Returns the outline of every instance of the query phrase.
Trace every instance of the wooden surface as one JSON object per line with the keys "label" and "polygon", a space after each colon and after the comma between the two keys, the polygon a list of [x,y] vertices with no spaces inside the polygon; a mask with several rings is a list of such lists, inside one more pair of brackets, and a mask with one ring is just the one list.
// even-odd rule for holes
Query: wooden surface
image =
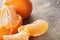
{"label": "wooden surface", "polygon": [[[60,5],[59,0],[31,0],[33,4],[33,10],[31,16],[25,20],[24,19],[24,23],[27,23],[25,24],[33,22],[35,20],[40,19],[44,19],[48,21],[49,25],[49,27],[48,32],[47,32],[44,34],[38,37],[31,37],[30,40],[60,40]],[[33,31],[33,30],[32,29],[32,31]]]}
{"label": "wooden surface", "polygon": [[[47,32],[44,34],[38,37],[30,37],[30,40],[60,40],[60,5],[59,0],[31,0],[31,1],[33,5],[33,10],[31,16],[25,20],[24,19],[24,24],[30,23],[34,21],[34,20],[41,19],[47,20],[49,24],[49,27],[48,32]],[[3,0],[0,0],[0,4],[1,2]]]}

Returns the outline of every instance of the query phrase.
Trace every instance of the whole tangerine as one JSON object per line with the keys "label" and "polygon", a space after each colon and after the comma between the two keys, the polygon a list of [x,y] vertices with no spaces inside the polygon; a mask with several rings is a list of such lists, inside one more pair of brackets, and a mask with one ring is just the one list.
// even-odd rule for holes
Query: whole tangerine
{"label": "whole tangerine", "polygon": [[32,10],[32,4],[30,0],[6,0],[4,4],[8,6],[12,6],[16,11],[19,15],[21,15],[24,20],[26,18],[31,14]]}

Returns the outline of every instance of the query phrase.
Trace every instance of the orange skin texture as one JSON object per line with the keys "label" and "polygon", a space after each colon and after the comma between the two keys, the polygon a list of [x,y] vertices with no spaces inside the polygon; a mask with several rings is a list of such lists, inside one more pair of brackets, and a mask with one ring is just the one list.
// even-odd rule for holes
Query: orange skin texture
{"label": "orange skin texture", "polygon": [[10,6],[11,6],[15,9],[18,14],[22,16],[23,19],[25,19],[31,14],[32,10],[32,3],[28,0],[6,0],[5,3],[5,5]]}

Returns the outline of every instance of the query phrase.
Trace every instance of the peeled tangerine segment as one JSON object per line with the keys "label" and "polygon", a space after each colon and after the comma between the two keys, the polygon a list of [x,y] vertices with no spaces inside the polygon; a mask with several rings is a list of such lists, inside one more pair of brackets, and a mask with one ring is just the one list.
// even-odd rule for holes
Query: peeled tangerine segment
{"label": "peeled tangerine segment", "polygon": [[7,35],[16,33],[17,31],[18,26],[21,26],[22,24],[22,18],[18,15],[16,14],[15,10],[11,7],[6,6],[4,5],[0,10],[0,37],[4,35]]}
{"label": "peeled tangerine segment", "polygon": [[3,40],[28,40],[29,36],[27,32],[27,31],[24,30],[16,34],[11,35],[7,35],[3,36]]}
{"label": "peeled tangerine segment", "polygon": [[30,36],[39,36],[43,34],[47,31],[48,27],[48,23],[44,20],[40,19],[38,20],[37,20],[30,24],[24,25],[26,26],[22,26],[18,29],[19,33],[20,31],[25,29],[25,27],[28,31]]}

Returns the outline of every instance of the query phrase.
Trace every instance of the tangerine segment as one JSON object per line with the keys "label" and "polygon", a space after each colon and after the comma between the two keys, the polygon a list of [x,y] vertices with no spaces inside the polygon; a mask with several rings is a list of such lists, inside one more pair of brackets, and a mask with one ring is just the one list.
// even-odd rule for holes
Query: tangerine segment
{"label": "tangerine segment", "polygon": [[25,30],[25,28],[26,27],[22,26],[18,28],[18,32],[22,32],[21,31]]}
{"label": "tangerine segment", "polygon": [[28,31],[23,30],[25,31],[22,31],[16,34],[11,35],[7,35],[3,36],[3,40],[28,40],[29,36],[27,32]]}
{"label": "tangerine segment", "polygon": [[3,40],[2,36],[1,38],[0,36],[0,40]]}
{"label": "tangerine segment", "polygon": [[[47,31],[48,27],[48,23],[44,20],[43,20],[39,19],[41,20],[36,20],[36,21],[32,23],[18,28],[18,32],[22,31],[20,30],[27,29],[28,31],[30,36],[38,36],[43,34]],[[23,29],[23,27],[24,27],[24,28]]]}
{"label": "tangerine segment", "polygon": [[17,15],[13,8],[9,7],[4,5],[1,9],[0,14],[0,37],[4,35],[7,35],[12,34],[17,32],[17,28],[22,25],[22,20],[21,16]]}
{"label": "tangerine segment", "polygon": [[7,34],[8,35],[9,35],[9,31],[11,30],[7,30],[5,27],[1,27],[0,30],[0,39],[2,35],[3,36]]}
{"label": "tangerine segment", "polygon": [[5,3],[5,5],[10,6],[11,6],[15,9],[17,13],[21,15],[24,20],[26,18],[31,14],[32,10],[32,3],[28,0],[6,0]]}
{"label": "tangerine segment", "polygon": [[19,15],[15,13],[17,12],[14,13],[13,11],[15,10],[11,10],[11,6],[10,9],[12,13],[12,24],[13,26],[11,34],[12,32],[13,34],[17,32],[18,27],[22,25],[22,17]]}

